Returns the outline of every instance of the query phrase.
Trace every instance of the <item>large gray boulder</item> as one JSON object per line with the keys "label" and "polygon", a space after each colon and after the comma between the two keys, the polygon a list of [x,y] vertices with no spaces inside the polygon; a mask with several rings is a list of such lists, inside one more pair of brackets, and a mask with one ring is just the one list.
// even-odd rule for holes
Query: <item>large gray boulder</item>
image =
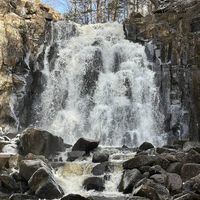
{"label": "large gray boulder", "polygon": [[166,182],[166,186],[169,190],[172,195],[174,195],[180,193],[181,193],[183,184],[181,177],[177,174],[173,173],[168,173],[167,175]]}
{"label": "large gray boulder", "polygon": [[92,162],[96,163],[100,163],[108,161],[109,157],[109,154],[105,153],[95,152],[93,155]]}
{"label": "large gray boulder", "polygon": [[80,138],[74,145],[72,149],[72,151],[85,151],[87,154],[91,151],[98,147],[98,146],[100,142],[101,141],[96,141],[83,138]]}
{"label": "large gray boulder", "polygon": [[36,155],[43,155],[48,158],[54,155],[58,152],[63,151],[65,150],[65,146],[62,138],[57,136],[55,136],[47,131],[43,130],[36,129],[32,128],[27,128],[23,133],[20,138],[20,144],[23,155],[24,154],[32,153]]}
{"label": "large gray boulder", "polygon": [[46,167],[41,167],[32,175],[28,182],[28,183],[30,190],[34,192],[36,196],[42,199],[50,199],[61,198],[64,194],[63,190],[62,189],[58,184],[55,179],[52,172]]}
{"label": "large gray boulder", "polygon": [[87,178],[85,181],[84,179],[83,185],[86,190],[90,190],[103,191],[105,188],[104,183],[105,185],[104,179],[100,177],[91,177]]}
{"label": "large gray boulder", "polygon": [[192,163],[187,163],[185,164],[184,164],[181,170],[181,177],[184,182],[190,179],[191,178],[196,176],[200,174],[200,164]]}
{"label": "large gray boulder", "polygon": [[28,181],[35,171],[36,171],[41,167],[47,167],[46,163],[45,163],[41,160],[37,159],[39,160],[22,160],[19,165],[19,174],[23,177]]}
{"label": "large gray boulder", "polygon": [[101,163],[95,166],[92,170],[92,174],[96,175],[97,176],[102,175],[108,173],[112,173],[114,171],[114,167],[112,163],[108,162],[103,162],[105,163]]}
{"label": "large gray boulder", "polygon": [[119,192],[121,192],[126,193],[124,194],[131,193],[133,189],[133,188],[138,181],[142,179],[142,175],[140,171],[137,169],[133,169],[131,170],[125,170],[122,176],[120,183],[118,187]]}
{"label": "large gray boulder", "polygon": [[141,168],[139,167],[147,165],[152,166],[154,164],[155,160],[154,156],[153,156],[142,155],[138,156],[126,161],[126,162],[123,163],[123,168],[126,169]]}

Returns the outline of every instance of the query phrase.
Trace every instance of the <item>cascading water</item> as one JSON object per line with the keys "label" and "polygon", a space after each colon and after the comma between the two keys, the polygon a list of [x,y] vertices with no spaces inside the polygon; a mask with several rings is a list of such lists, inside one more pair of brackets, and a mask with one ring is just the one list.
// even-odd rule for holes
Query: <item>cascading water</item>
{"label": "cascading water", "polygon": [[41,95],[41,99],[34,103],[33,106],[36,115],[32,123],[34,126],[46,129],[64,138],[65,142],[73,144],[78,138],[83,137],[94,139],[100,139],[103,146],[120,146],[124,144],[130,146],[136,146],[145,141],[151,142],[155,145],[162,142],[162,138],[160,135],[162,131],[163,117],[159,109],[159,99],[158,90],[155,85],[154,80],[155,73],[148,68],[150,64],[147,60],[143,46],[132,43],[124,39],[123,27],[118,22],[113,23],[99,24],[84,26],[62,21],[64,22],[57,22],[52,25],[52,33],[45,51],[44,68],[42,72],[45,77],[46,81],[43,93]]}

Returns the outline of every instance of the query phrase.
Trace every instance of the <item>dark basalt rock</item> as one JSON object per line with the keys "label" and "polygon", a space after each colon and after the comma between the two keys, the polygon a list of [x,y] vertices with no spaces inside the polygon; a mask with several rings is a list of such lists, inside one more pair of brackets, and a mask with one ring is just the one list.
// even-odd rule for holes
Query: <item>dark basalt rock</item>
{"label": "dark basalt rock", "polygon": [[142,175],[139,170],[135,169],[131,169],[133,170],[125,170],[122,176],[122,178],[118,187],[119,192],[122,192],[126,194],[129,193],[131,193],[135,185],[142,177]]}
{"label": "dark basalt rock", "polygon": [[12,176],[8,174],[9,173],[5,171],[1,171],[0,174],[0,180],[4,183],[5,187],[9,189],[11,191],[15,191],[19,190],[19,186],[17,184],[15,180]]}
{"label": "dark basalt rock", "polygon": [[80,138],[74,145],[72,149],[72,151],[85,151],[87,154],[91,151],[98,147],[98,146],[100,142],[101,141],[97,141],[89,140],[84,138]]}
{"label": "dark basalt rock", "polygon": [[147,165],[152,166],[154,164],[155,160],[156,159],[152,156],[143,155],[139,156],[138,156],[127,161],[123,163],[123,168],[126,169],[140,168],[142,166]]}
{"label": "dark basalt rock", "polygon": [[39,160],[24,160],[20,162],[19,167],[19,174],[28,181],[35,171],[36,171],[41,167],[47,166],[43,161]]}
{"label": "dark basalt rock", "polygon": [[52,134],[44,130],[40,130],[32,128],[27,128],[23,133],[20,138],[20,143],[22,152],[25,154],[32,153],[38,155],[43,155],[48,158],[56,154],[57,152],[65,150],[64,145],[63,139],[61,137],[55,136]]}
{"label": "dark basalt rock", "polygon": [[187,141],[189,142],[185,142],[183,145],[183,151],[188,152],[192,149],[198,151],[196,152],[200,152],[200,143],[199,142],[195,142]]}
{"label": "dark basalt rock", "polygon": [[68,152],[68,157],[67,161],[73,161],[77,159],[78,158],[80,158],[86,155],[86,152],[84,151],[71,151],[73,152]]}
{"label": "dark basalt rock", "polygon": [[95,152],[93,155],[92,162],[96,163],[100,163],[108,161],[109,157],[109,154],[105,153],[103,153]]}
{"label": "dark basalt rock", "polygon": [[177,174],[173,173],[169,173],[167,174],[166,183],[166,187],[171,191],[169,192],[173,195],[176,194],[181,193],[182,189],[182,187],[183,183],[181,177]]}
{"label": "dark basalt rock", "polygon": [[29,195],[18,193],[14,193],[16,194],[12,194],[9,198],[9,200],[39,200],[39,198],[35,196],[31,195]]}
{"label": "dark basalt rock", "polygon": [[102,191],[106,188],[104,186],[104,182],[103,178],[99,177],[91,177],[87,178],[85,181],[84,179],[83,186],[86,190],[91,190]]}
{"label": "dark basalt rock", "polygon": [[181,170],[181,177],[184,182],[188,180],[193,177],[198,176],[196,175],[200,174],[200,164],[192,163],[186,163],[188,164],[184,164]]}
{"label": "dark basalt rock", "polygon": [[142,185],[140,186],[133,191],[133,196],[139,196],[144,197],[155,200],[160,200],[160,199],[157,193],[154,188],[148,186]]}
{"label": "dark basalt rock", "polygon": [[69,195],[62,197],[61,200],[88,200],[88,198],[86,198],[77,194],[69,194]]}
{"label": "dark basalt rock", "polygon": [[155,174],[151,176],[150,175],[150,179],[151,179],[156,183],[165,184],[166,180],[166,175],[164,174]]}
{"label": "dark basalt rock", "polygon": [[112,163],[108,162],[104,162],[104,163],[99,164],[94,167],[91,173],[95,175],[102,175],[108,173],[112,173],[114,171],[114,167]]}
{"label": "dark basalt rock", "polygon": [[31,191],[35,192],[35,195],[40,198],[45,199],[53,199],[62,197],[64,194],[63,190],[62,189],[58,184],[55,179],[52,172],[46,167],[41,167],[32,175],[28,182],[29,187],[31,190]]}
{"label": "dark basalt rock", "polygon": [[175,163],[171,163],[167,169],[166,171],[170,173],[175,173],[179,175],[181,174],[181,169],[183,165],[181,162],[173,162]]}
{"label": "dark basalt rock", "polygon": [[139,151],[145,151],[149,149],[154,148],[154,146],[152,144],[148,142],[145,142],[139,146]]}
{"label": "dark basalt rock", "polygon": [[200,162],[200,154],[194,150],[192,148],[187,155],[185,157],[184,162],[187,163],[195,163],[199,164]]}
{"label": "dark basalt rock", "polygon": [[161,155],[157,155],[155,158],[155,165],[160,165],[165,171],[167,169],[170,164],[170,160],[169,162],[165,157]]}

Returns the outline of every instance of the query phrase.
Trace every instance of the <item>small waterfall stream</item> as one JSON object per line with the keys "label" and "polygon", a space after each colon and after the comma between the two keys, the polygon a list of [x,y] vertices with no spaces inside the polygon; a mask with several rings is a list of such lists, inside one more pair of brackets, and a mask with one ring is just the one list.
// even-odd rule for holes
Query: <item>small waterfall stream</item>
{"label": "small waterfall stream", "polygon": [[145,141],[151,142],[156,145],[162,143],[162,139],[161,135],[162,131],[163,117],[160,111],[160,105],[159,94],[154,82],[155,74],[150,68],[150,64],[147,59],[143,46],[132,43],[124,39],[124,34],[122,25],[117,22],[113,23],[99,24],[83,26],[68,22],[61,21],[52,24],[51,34],[47,39],[47,45],[44,58],[44,68],[41,72],[45,78],[45,83],[44,90],[37,102],[33,103],[34,116],[32,120],[32,125],[46,129],[64,138],[65,142],[72,144],[80,137],[85,137],[89,139],[97,139],[101,140],[101,145],[106,146],[119,146],[126,145],[130,147],[138,146]]}

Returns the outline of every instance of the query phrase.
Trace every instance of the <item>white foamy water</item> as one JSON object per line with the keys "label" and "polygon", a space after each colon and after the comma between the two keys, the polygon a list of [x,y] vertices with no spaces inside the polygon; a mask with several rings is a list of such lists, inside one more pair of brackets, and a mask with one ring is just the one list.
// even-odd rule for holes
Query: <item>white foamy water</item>
{"label": "white foamy water", "polygon": [[163,117],[159,110],[159,99],[158,90],[154,83],[154,79],[155,73],[148,68],[149,64],[143,46],[132,43],[124,39],[124,34],[122,25],[117,23],[111,23],[82,26],[71,23],[63,22],[56,22],[52,28],[52,36],[51,41],[45,52],[45,65],[43,73],[46,78],[46,84],[40,100],[34,108],[37,114],[33,123],[36,127],[40,127],[48,130],[55,134],[64,138],[65,142],[73,144],[81,137],[101,140],[101,145],[106,146],[120,146],[124,144],[130,146],[137,146],[146,141],[153,143],[155,145],[162,144],[162,139],[161,135],[162,131]]}

